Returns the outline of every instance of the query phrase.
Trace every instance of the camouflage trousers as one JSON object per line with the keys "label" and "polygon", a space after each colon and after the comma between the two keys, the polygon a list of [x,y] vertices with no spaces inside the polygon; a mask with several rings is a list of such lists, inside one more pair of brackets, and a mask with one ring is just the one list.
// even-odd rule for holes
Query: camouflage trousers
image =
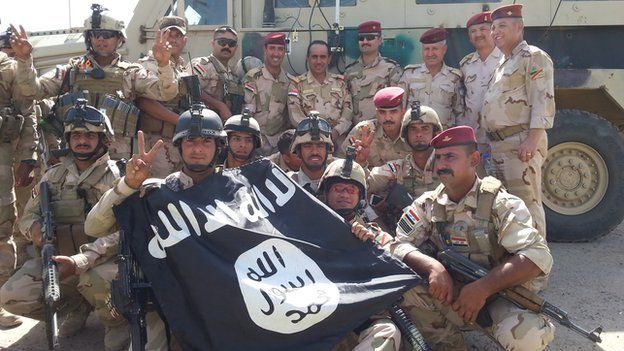
{"label": "camouflage trousers", "polygon": [[[61,301],[59,310],[63,313],[68,313],[78,308],[86,302],[93,307],[97,316],[105,327],[114,327],[127,323],[122,317],[115,317],[111,315],[108,304],[110,293],[110,283],[116,274],[117,266],[112,259],[77,276],[71,276],[60,282],[61,294]],[[42,261],[40,257],[27,261],[0,289],[0,306],[14,314],[40,320],[44,317],[42,298]]]}
{"label": "camouflage trousers", "polygon": [[108,149],[109,155],[112,160],[119,160],[123,158],[129,160],[132,156],[132,138],[119,135],[115,135],[114,140],[112,140]]}
{"label": "camouflage trousers", "polygon": [[16,196],[14,186],[14,148],[13,144],[9,143],[0,142],[0,284],[4,283],[9,277],[15,268],[17,259],[16,254],[16,249],[12,237],[14,225],[17,217],[16,200]]}
{"label": "camouflage trousers", "polygon": [[431,296],[423,286],[417,286],[404,294],[403,307],[424,337],[426,341],[434,350],[455,351],[467,349],[460,329],[478,329],[494,339],[506,350],[523,351],[543,351],[554,338],[554,326],[547,317],[520,308],[502,298],[498,298],[489,303],[487,307],[493,322],[492,326],[484,329],[477,326],[468,326],[451,307],[443,304]]}
{"label": "camouflage trousers", "polygon": [[183,165],[182,159],[177,147],[173,145],[172,139],[166,138],[154,133],[147,133],[146,143],[147,141],[146,149],[148,149],[154,145],[160,139],[164,141],[163,146],[156,156],[152,164],[150,171],[151,172],[150,176],[156,178],[165,178],[170,174],[181,170]]}
{"label": "camouflage trousers", "polygon": [[533,158],[527,162],[522,162],[518,157],[518,149],[520,144],[527,138],[527,131],[514,135],[502,141],[495,141],[491,142],[491,164],[493,176],[501,180],[504,185],[510,193],[519,197],[524,201],[533,219],[534,224],[540,233],[545,237],[546,235],[546,227],[545,214],[542,203],[542,189],[541,184],[542,176],[541,167],[547,155],[547,136],[545,130],[543,136],[540,140],[537,151]]}
{"label": "camouflage trousers", "polygon": [[399,350],[401,343],[401,333],[391,319],[374,317],[372,324],[358,335],[353,332],[332,349],[332,351],[395,351]]}

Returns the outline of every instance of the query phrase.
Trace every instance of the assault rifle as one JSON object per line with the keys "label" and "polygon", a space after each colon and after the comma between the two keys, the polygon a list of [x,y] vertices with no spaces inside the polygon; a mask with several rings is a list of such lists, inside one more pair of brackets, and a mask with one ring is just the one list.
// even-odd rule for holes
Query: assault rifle
{"label": "assault rifle", "polygon": [[124,231],[119,231],[119,252],[117,260],[118,268],[118,273],[116,278],[112,281],[111,290],[111,302],[114,310],[128,320],[131,326],[132,351],[143,351],[147,340],[145,312],[145,308],[148,298],[148,293],[151,285],[145,278],[140,268],[131,251],[130,245]]}
{"label": "assault rifle", "polygon": [[55,241],[56,243],[56,235],[53,217],[51,209],[50,195],[48,183],[44,181],[40,185],[40,193],[39,193],[41,213],[43,217],[42,230],[42,245],[41,254],[43,265],[43,291],[45,327],[49,350],[53,350],[59,347],[58,334],[57,311],[57,304],[60,299],[59,274],[57,264],[51,258],[56,255]]}
{"label": "assault rifle", "polygon": [[[587,331],[570,320],[567,312],[555,306],[531,291],[521,286],[516,286],[511,288],[505,289],[497,294],[522,308],[549,316],[560,324],[576,332],[592,341],[597,343],[601,342],[600,334],[603,330],[600,326],[590,331]],[[467,282],[473,282],[487,275],[489,271],[458,253],[449,248],[441,251],[437,254],[437,258],[452,275],[458,276]]]}
{"label": "assault rifle", "polygon": [[420,332],[415,325],[409,318],[403,309],[402,309],[399,304],[402,299],[392,305],[388,310],[392,320],[401,332],[401,335],[406,338],[412,347],[411,351],[431,351],[431,349]]}

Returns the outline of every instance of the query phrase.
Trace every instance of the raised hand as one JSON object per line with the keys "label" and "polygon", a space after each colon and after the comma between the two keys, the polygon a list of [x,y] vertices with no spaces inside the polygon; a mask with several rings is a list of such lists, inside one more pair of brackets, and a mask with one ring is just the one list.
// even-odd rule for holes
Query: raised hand
{"label": "raised hand", "polygon": [[145,152],[145,138],[142,131],[138,131],[138,154],[134,154],[130,160],[126,165],[126,174],[123,181],[130,187],[137,190],[145,180],[149,177],[151,166],[157,154],[163,145],[163,141],[159,139],[153,147],[147,152]]}
{"label": "raised hand", "polygon": [[19,32],[14,25],[10,24],[12,35],[10,40],[11,46],[14,51],[17,58],[24,60],[28,59],[31,55],[33,48],[31,44],[28,40],[28,36],[22,25],[20,25]]}
{"label": "raised hand", "polygon": [[375,126],[363,126],[361,130],[361,135],[360,139],[355,140],[354,145],[356,152],[356,160],[359,164],[364,166],[368,159],[371,150],[370,147],[374,139],[375,135]]}
{"label": "raised hand", "polygon": [[170,30],[166,30],[164,33],[160,31],[156,31],[156,39],[152,49],[153,56],[157,60],[159,67],[164,67],[168,65],[170,60],[171,54],[171,46],[169,42]]}

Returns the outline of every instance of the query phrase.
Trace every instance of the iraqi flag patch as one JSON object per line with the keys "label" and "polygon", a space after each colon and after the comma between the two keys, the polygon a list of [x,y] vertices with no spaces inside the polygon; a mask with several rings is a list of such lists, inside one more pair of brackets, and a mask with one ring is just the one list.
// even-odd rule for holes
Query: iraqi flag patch
{"label": "iraqi flag patch", "polygon": [[451,243],[455,246],[468,246],[468,243],[467,238],[463,237],[453,236],[451,236]]}

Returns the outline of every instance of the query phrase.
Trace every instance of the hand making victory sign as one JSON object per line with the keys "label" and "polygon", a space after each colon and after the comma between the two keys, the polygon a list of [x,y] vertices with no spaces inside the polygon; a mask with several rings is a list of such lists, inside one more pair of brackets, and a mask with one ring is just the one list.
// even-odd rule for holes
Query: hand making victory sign
{"label": "hand making victory sign", "polygon": [[355,140],[353,144],[356,150],[356,162],[365,167],[371,150],[370,147],[374,139],[375,135],[375,128],[366,126],[361,129],[362,134],[361,139]]}
{"label": "hand making victory sign", "polygon": [[150,168],[157,154],[163,146],[163,141],[159,139],[153,147],[147,152],[145,152],[145,138],[142,131],[138,131],[138,154],[134,154],[128,162],[126,166],[126,173],[123,181],[130,187],[137,190],[141,185],[150,175]]}

